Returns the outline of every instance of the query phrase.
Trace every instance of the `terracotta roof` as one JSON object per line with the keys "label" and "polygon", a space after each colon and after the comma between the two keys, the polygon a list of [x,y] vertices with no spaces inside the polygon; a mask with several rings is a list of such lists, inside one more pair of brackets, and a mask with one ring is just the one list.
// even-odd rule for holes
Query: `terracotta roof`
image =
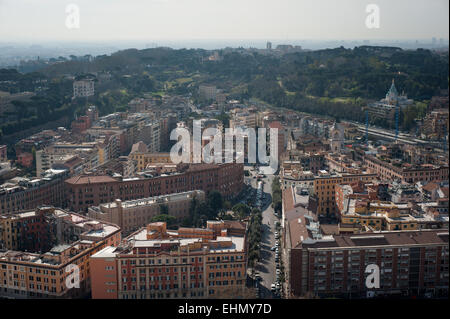
{"label": "terracotta roof", "polygon": [[273,121],[275,122],[271,122],[268,124],[269,128],[278,128],[280,130],[284,129],[283,128],[283,127],[279,121]]}
{"label": "terracotta roof", "polygon": [[449,187],[441,187],[441,190],[446,198],[450,197],[449,196]]}
{"label": "terracotta roof", "polygon": [[438,184],[433,182],[429,182],[429,183],[423,186],[423,190],[430,192],[437,189],[438,187],[439,189],[439,185]]}
{"label": "terracotta roof", "polygon": [[79,157],[77,156],[75,156],[71,158],[65,162],[65,165],[70,166],[75,166],[83,162],[83,160]]}
{"label": "terracotta roof", "polygon": [[339,234],[339,229],[338,225],[334,224],[321,224],[320,227],[321,230],[324,235],[335,235]]}
{"label": "terracotta roof", "polygon": [[294,202],[293,197],[292,190],[289,186],[288,188],[282,191],[282,203],[284,207],[284,211],[286,212],[294,209]]}
{"label": "terracotta roof", "polygon": [[148,152],[148,150],[147,146],[144,142],[140,141],[134,144],[133,145],[130,154],[138,152],[140,153],[144,153]]}
{"label": "terracotta roof", "polygon": [[287,220],[289,233],[290,247],[294,247],[298,246],[301,242],[303,236],[303,241],[309,237],[309,233],[306,227],[309,223],[305,217],[304,218],[305,214],[308,214],[308,210],[302,207],[298,207],[289,211],[285,211],[285,219]]}

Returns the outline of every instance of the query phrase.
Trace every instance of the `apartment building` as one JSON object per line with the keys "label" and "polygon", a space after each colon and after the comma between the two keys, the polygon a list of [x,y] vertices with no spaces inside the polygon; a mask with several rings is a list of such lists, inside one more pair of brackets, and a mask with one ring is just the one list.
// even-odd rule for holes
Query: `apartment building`
{"label": "apartment building", "polygon": [[145,111],[146,110],[154,105],[154,103],[153,99],[135,98],[128,103],[128,106],[129,112],[133,113]]}
{"label": "apartment building", "polygon": [[103,139],[108,136],[113,139],[114,143],[114,147],[115,152],[119,155],[124,154],[131,148],[133,142],[126,129],[122,129],[118,127],[109,128],[97,127],[92,127],[87,129],[85,133],[87,137],[94,140],[97,139]]}
{"label": "apartment building", "polygon": [[442,181],[448,180],[449,169],[447,165],[443,166],[428,164],[415,165],[406,163],[394,163],[393,161],[383,160],[371,155],[364,156],[364,163],[366,164],[368,171],[377,174],[382,180],[398,180],[404,183],[415,183],[421,181],[421,182]]}
{"label": "apartment building", "polygon": [[127,201],[122,202],[118,199],[110,203],[101,204],[98,206],[89,207],[88,212],[88,216],[95,219],[110,222],[116,224],[122,229],[122,233],[126,235],[150,223],[152,218],[160,214],[163,206],[167,209],[165,213],[176,218],[180,223],[184,218],[189,216],[189,210],[193,199],[195,198],[200,201],[205,201],[205,192],[198,190],[186,192],[164,195]]}
{"label": "apartment building", "polygon": [[387,230],[414,230],[432,228],[439,228],[446,227],[448,230],[448,221],[437,219],[430,215],[422,214],[414,214],[412,208],[407,204],[395,204],[389,201],[376,201],[357,199],[349,199],[345,206],[345,210],[341,212],[339,228],[339,233],[347,232],[354,233],[358,231],[362,226],[374,231]]}
{"label": "apartment building", "polygon": [[41,205],[50,205],[61,206],[64,201],[64,181],[68,176],[68,172],[65,170],[48,170],[42,178],[38,178],[30,179],[17,177],[8,181],[0,186],[0,214],[10,213],[29,209],[33,209]]}
{"label": "apartment building", "polygon": [[109,134],[104,136],[103,136],[98,139],[96,139],[98,152],[98,159],[100,166],[106,163],[110,160],[119,157],[120,153],[120,136],[117,134]]}
{"label": "apartment building", "polygon": [[117,198],[125,201],[142,198],[196,190],[201,190],[205,192],[216,190],[220,192],[226,199],[236,195],[241,191],[244,184],[243,164],[229,163],[231,164],[191,164],[180,170],[177,173],[156,175],[151,177],[114,178],[109,176],[90,176],[82,175],[70,178],[65,181],[67,205],[72,211],[86,211],[91,206],[96,206],[102,203],[114,202]]}
{"label": "apartment building", "polygon": [[94,105],[90,105],[87,109],[85,113],[86,117],[87,115],[90,120],[92,124],[93,123],[97,121],[99,117],[99,113],[97,107]]}
{"label": "apartment building", "polygon": [[155,120],[153,114],[149,112],[143,113],[132,113],[132,114],[116,112],[99,118],[93,126],[85,131],[88,136],[98,138],[99,136],[112,135],[118,135],[120,154],[124,154],[129,152],[133,144],[143,140],[152,149],[159,152],[160,144],[160,126],[159,122]]}
{"label": "apartment building", "polygon": [[347,184],[356,182],[358,181],[369,182],[373,180],[377,177],[376,174],[372,174],[364,173],[360,174],[330,173],[322,170],[315,176],[313,182],[314,192],[313,196],[317,199],[317,214],[330,217],[336,215],[338,211],[336,205],[335,191],[336,186],[343,183]]}
{"label": "apartment building", "polygon": [[[322,297],[367,297],[381,295],[428,296],[440,297],[448,295],[448,265],[449,259],[448,230],[424,230],[420,231],[395,231],[357,234],[334,235],[315,240],[307,239],[291,249],[289,255],[290,263],[290,291],[292,295],[299,296],[310,294]],[[380,277],[380,288],[367,288],[366,279],[368,275],[365,271],[369,265],[378,265]]]}
{"label": "apartment building", "polygon": [[449,109],[437,109],[427,114],[424,120],[422,128],[422,132],[426,137],[431,139],[440,140],[448,136],[449,132]]}
{"label": "apartment building", "polygon": [[139,133],[137,136],[136,141],[140,141],[144,142],[147,146],[149,151],[152,152],[159,152],[161,143],[160,140],[161,139],[160,124],[160,123],[156,121],[151,123],[146,124],[141,128]]}
{"label": "apartment building", "polygon": [[385,184],[377,184],[377,182],[371,183],[366,183],[359,181],[351,184],[340,184],[335,186],[335,196],[337,209],[339,214],[346,210],[346,205],[349,199],[367,199],[376,200],[381,198],[378,195],[378,189],[382,186],[389,187]]}
{"label": "apartment building", "polygon": [[171,161],[170,153],[163,153],[143,152],[133,152],[129,154],[129,158],[136,161],[136,166],[138,171],[142,171],[146,169],[148,165],[159,164],[172,164],[172,159]]}
{"label": "apartment building", "polygon": [[[42,242],[48,240],[47,235],[52,235],[54,239],[54,246],[45,252],[39,253],[11,250],[0,250],[0,297],[24,299],[29,298],[84,298],[89,297],[91,289],[91,282],[89,256],[108,246],[117,246],[121,240],[120,230],[118,226],[109,223],[96,221],[81,215],[67,212],[63,210],[51,207],[44,207],[34,211],[24,213],[17,216],[22,224],[21,229],[27,228],[23,234],[25,236],[35,235],[35,240]],[[38,216],[45,216],[48,226],[48,231],[41,231],[45,236],[41,238],[40,233],[31,229],[30,216],[34,214]],[[79,288],[74,288],[68,283],[72,278],[75,266],[79,271]],[[0,225],[8,227],[2,231],[7,232],[12,229],[6,217],[6,223]],[[15,223],[13,227],[19,227],[19,223]]]}
{"label": "apartment building", "polygon": [[257,125],[257,109],[253,107],[252,109],[252,107],[245,109],[241,109],[237,108],[230,111],[231,115],[230,124],[230,128],[242,127],[246,127],[256,129]]}
{"label": "apartment building", "polygon": [[322,139],[316,137],[312,135],[306,135],[299,131],[291,131],[288,138],[288,149],[293,150],[303,151],[305,153],[317,153],[324,152],[329,150],[329,144],[323,143]]}
{"label": "apartment building", "polygon": [[286,170],[290,170],[290,167],[293,166],[303,171],[310,171],[314,174],[318,174],[319,170],[324,170],[326,162],[325,161],[325,157],[324,153],[306,153],[302,151],[296,150],[287,150],[283,155],[281,159],[281,163],[282,167]]}
{"label": "apartment building", "polygon": [[160,131],[160,151],[169,151],[172,144],[176,143],[175,142],[170,140],[170,135],[172,131],[176,128],[177,119],[177,115],[174,113],[170,113],[168,114],[164,114],[164,116],[163,117],[159,119]]}
{"label": "apartment building", "polygon": [[210,85],[200,85],[199,88],[199,92],[198,90],[200,97],[201,97],[207,100],[215,100],[217,92],[217,90],[216,86]]}
{"label": "apartment building", "polygon": [[78,165],[72,165],[73,169],[72,174],[80,173],[84,168],[88,169],[93,168],[101,164],[100,162],[99,149],[101,149],[102,159],[103,160],[113,154],[106,155],[108,148],[105,144],[98,142],[76,143],[56,143],[36,152],[36,173],[38,177],[42,176],[43,172],[54,167],[55,164],[62,164],[74,158],[75,156],[82,160]]}
{"label": "apartment building", "polygon": [[[174,299],[199,298],[242,298],[245,290],[246,272],[246,252],[245,237],[233,236],[228,235],[228,229],[223,227],[219,233],[209,228],[210,224],[204,229],[181,229],[177,231],[166,230],[166,224],[161,222],[151,224],[132,234],[118,247],[107,247],[90,257],[92,281],[92,299],[163,299],[170,298]],[[221,226],[226,227],[226,223]]]}
{"label": "apartment building", "polygon": [[33,157],[32,153],[24,152],[23,152],[19,154],[18,153],[16,162],[19,164],[24,167],[31,168],[33,165]]}
{"label": "apartment building", "polygon": [[94,95],[94,81],[89,79],[85,79],[87,80],[74,81],[73,86],[73,97],[75,98],[84,97],[88,97]]}
{"label": "apartment building", "polygon": [[79,134],[91,127],[92,123],[91,119],[89,116],[85,115],[77,118],[71,123],[71,131],[76,134]]}
{"label": "apartment building", "polygon": [[56,136],[60,134],[64,134],[64,132],[59,130],[58,131],[48,130],[44,130],[42,131],[20,140],[20,141],[15,144],[16,156],[18,156],[23,153],[27,153],[32,154],[33,148],[37,150],[41,149],[49,145],[53,144],[56,140]]}

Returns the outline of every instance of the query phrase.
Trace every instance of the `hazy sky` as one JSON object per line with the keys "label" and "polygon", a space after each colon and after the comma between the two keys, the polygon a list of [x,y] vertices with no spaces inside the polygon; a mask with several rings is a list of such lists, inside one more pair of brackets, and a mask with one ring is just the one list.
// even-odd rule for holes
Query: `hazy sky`
{"label": "hazy sky", "polygon": [[[47,41],[51,40],[80,41],[142,40],[147,41],[162,39],[284,39],[315,39],[319,40],[338,39],[428,39],[432,37],[449,39],[449,0],[245,0],[47,0],[0,0],[0,41]],[[366,16],[366,5],[374,3],[380,7],[380,29],[368,29],[365,24]],[[66,28],[66,6],[72,3],[78,5],[80,12],[80,29],[70,29]]]}

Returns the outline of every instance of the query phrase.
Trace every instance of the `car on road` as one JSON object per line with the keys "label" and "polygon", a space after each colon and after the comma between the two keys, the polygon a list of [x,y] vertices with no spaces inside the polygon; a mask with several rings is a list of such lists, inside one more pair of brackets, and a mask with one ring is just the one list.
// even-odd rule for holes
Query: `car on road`
{"label": "car on road", "polygon": [[274,283],[272,284],[271,285],[271,291],[275,291],[276,289],[276,284]]}
{"label": "car on road", "polygon": [[271,247],[271,251],[275,251],[276,250],[276,246],[272,246],[274,247]]}
{"label": "car on road", "polygon": [[276,290],[280,290],[281,288],[281,286],[278,282],[276,285]]}

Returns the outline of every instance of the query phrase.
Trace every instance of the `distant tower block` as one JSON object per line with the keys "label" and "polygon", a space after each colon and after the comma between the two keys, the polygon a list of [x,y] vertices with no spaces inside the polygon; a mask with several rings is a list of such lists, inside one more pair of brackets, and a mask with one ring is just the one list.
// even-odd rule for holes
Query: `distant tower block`
{"label": "distant tower block", "polygon": [[267,50],[271,50],[272,48],[272,43],[271,42],[267,42],[266,47]]}

